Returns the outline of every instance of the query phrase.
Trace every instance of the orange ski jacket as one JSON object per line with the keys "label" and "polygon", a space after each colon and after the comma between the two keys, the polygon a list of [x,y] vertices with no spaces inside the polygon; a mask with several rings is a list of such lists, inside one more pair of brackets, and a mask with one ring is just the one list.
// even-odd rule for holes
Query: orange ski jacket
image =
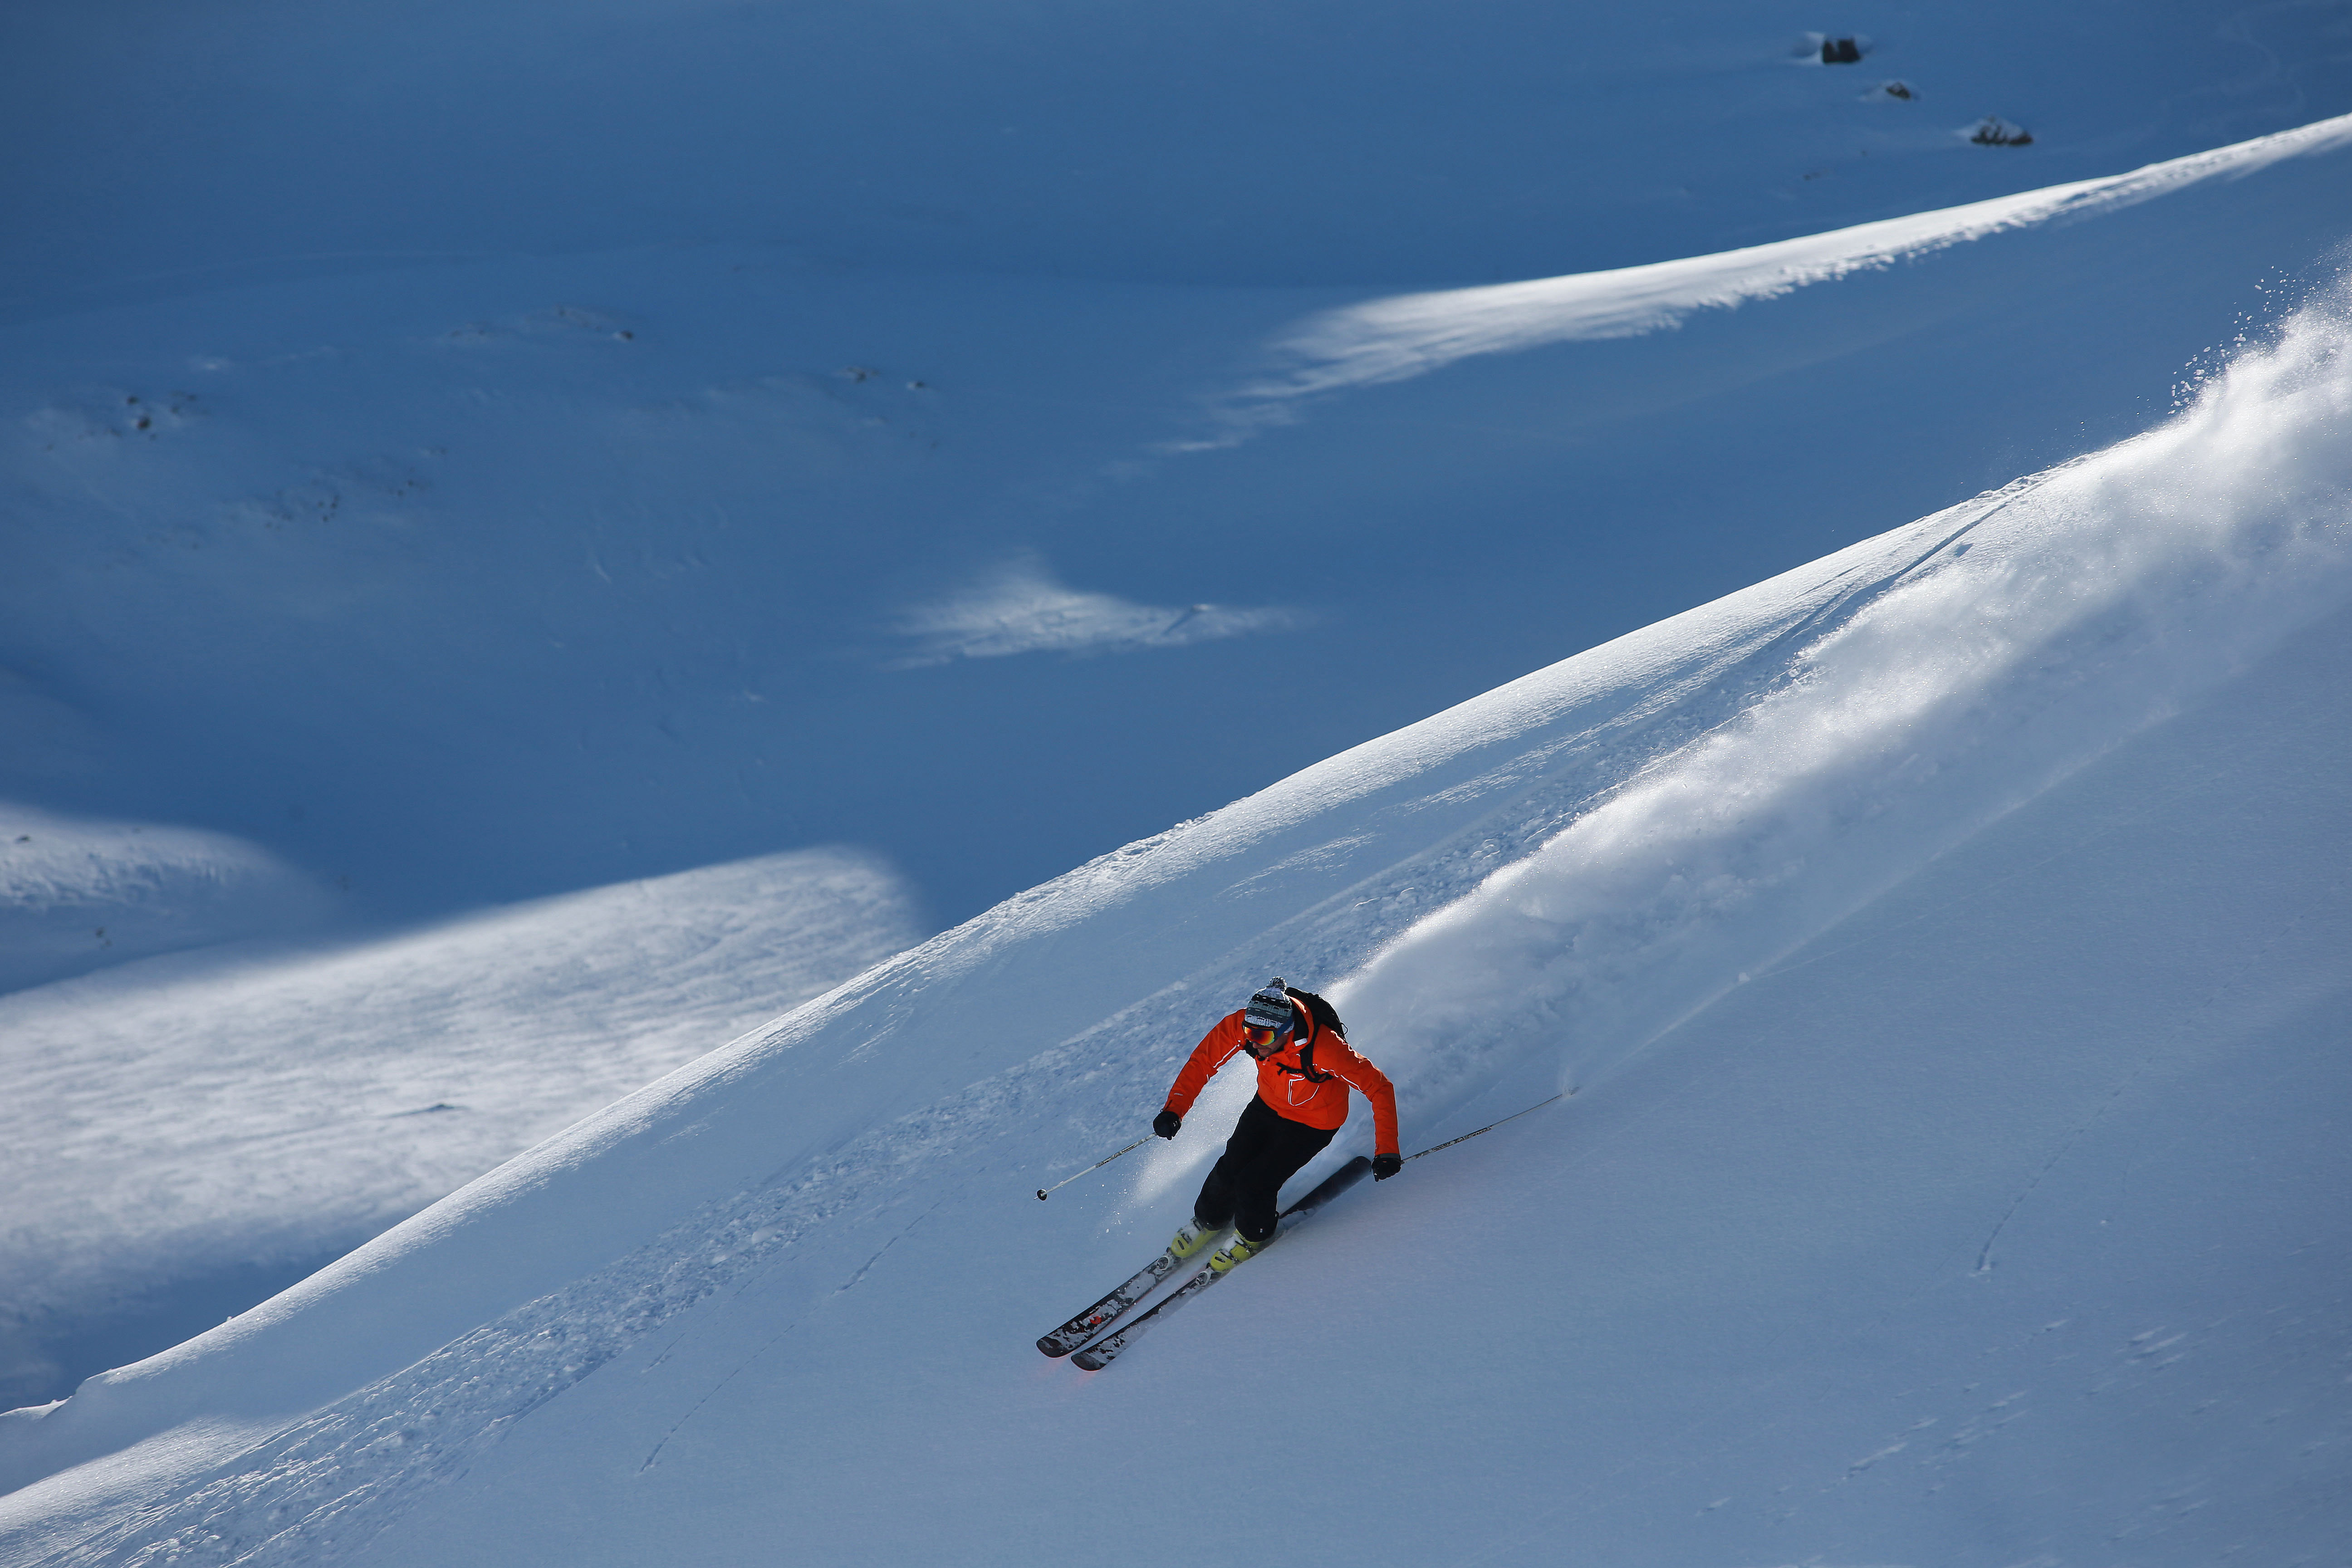
{"label": "orange ski jacket", "polygon": [[[1376,1153],[1401,1152],[1393,1087],[1379,1068],[1356,1052],[1337,1033],[1318,1027],[1307,1007],[1294,1004],[1295,1028],[1283,1050],[1257,1062],[1258,1097],[1281,1117],[1312,1127],[1336,1130],[1347,1120],[1349,1088],[1362,1094],[1373,1109]],[[1244,1044],[1243,1011],[1236,1011],[1218,1022],[1197,1046],[1172,1085],[1165,1107],[1181,1117],[1188,1113],[1209,1080]],[[1312,1079],[1307,1076],[1300,1047],[1311,1043]]]}

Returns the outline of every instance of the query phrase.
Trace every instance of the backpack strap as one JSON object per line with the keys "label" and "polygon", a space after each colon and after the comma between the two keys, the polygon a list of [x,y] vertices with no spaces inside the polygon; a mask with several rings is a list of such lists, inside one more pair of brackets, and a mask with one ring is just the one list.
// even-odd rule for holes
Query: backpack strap
{"label": "backpack strap", "polygon": [[1337,1075],[1318,1070],[1313,1065],[1313,1049],[1316,1037],[1328,1028],[1345,1041],[1346,1032],[1333,1006],[1320,995],[1286,986],[1286,993],[1307,1011],[1315,1030],[1299,1047],[1301,1067],[1296,1072],[1315,1084],[1332,1080]]}

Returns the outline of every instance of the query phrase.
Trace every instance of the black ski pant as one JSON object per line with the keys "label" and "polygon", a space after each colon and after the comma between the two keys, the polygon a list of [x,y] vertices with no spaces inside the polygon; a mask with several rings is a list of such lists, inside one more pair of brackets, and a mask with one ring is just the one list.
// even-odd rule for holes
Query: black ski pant
{"label": "black ski pant", "polygon": [[1284,1183],[1329,1143],[1338,1130],[1315,1128],[1284,1118],[1261,1098],[1254,1098],[1242,1115],[1223,1153],[1209,1173],[1195,1202],[1194,1217],[1202,1226],[1215,1229],[1230,1223],[1249,1241],[1263,1242],[1274,1234],[1278,1215],[1278,1194]]}

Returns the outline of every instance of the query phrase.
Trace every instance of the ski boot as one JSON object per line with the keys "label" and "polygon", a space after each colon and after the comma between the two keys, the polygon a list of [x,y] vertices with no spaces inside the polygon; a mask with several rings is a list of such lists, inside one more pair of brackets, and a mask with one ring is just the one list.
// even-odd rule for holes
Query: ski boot
{"label": "ski boot", "polygon": [[1208,1267],[1214,1273],[1221,1276],[1262,1250],[1270,1243],[1271,1237],[1264,1241],[1254,1242],[1237,1233],[1227,1245],[1211,1257]]}
{"label": "ski boot", "polygon": [[1205,1226],[1197,1219],[1187,1222],[1177,1233],[1168,1247],[1168,1251],[1178,1259],[1189,1259],[1211,1246],[1229,1229],[1230,1226]]}

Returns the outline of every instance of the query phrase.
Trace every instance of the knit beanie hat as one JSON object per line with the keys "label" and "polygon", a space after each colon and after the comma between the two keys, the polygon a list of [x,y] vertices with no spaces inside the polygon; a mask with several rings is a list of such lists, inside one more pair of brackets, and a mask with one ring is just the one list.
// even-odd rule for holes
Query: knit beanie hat
{"label": "knit beanie hat", "polygon": [[1291,1002],[1281,977],[1276,977],[1253,995],[1244,1012],[1244,1022],[1249,1027],[1268,1028],[1280,1032],[1291,1029],[1295,1016]]}

